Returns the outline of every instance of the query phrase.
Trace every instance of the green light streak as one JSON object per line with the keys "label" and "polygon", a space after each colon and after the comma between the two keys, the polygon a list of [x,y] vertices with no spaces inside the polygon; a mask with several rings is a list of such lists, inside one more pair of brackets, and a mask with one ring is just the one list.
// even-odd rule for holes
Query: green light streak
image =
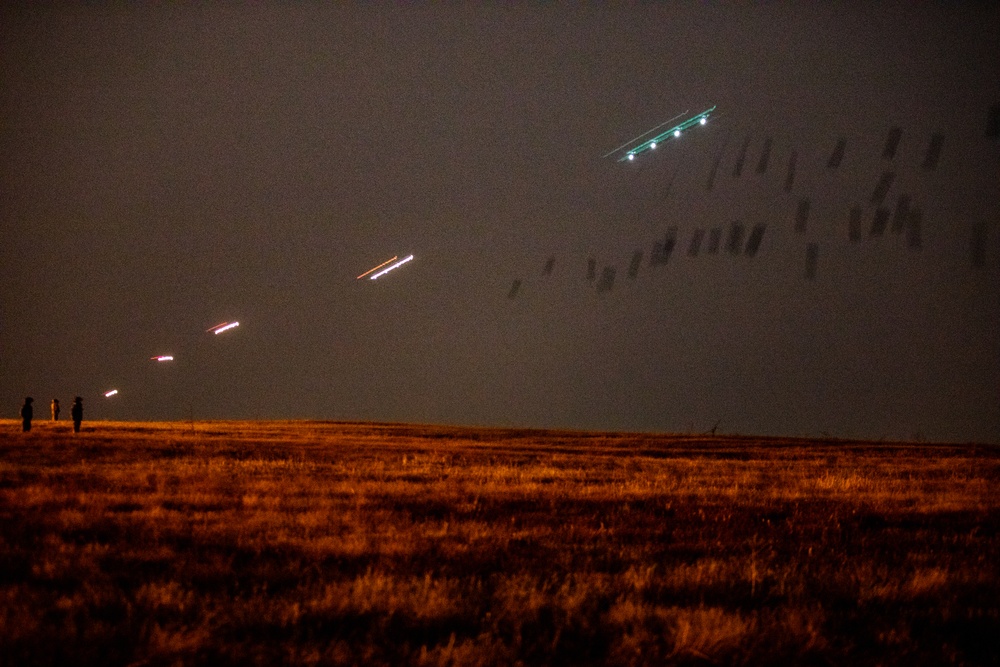
{"label": "green light streak", "polygon": [[653,149],[657,146],[681,133],[685,130],[693,126],[701,123],[703,119],[707,119],[710,114],[716,109],[716,105],[710,108],[673,127],[627,151],[618,161],[627,161],[634,158],[634,156]]}

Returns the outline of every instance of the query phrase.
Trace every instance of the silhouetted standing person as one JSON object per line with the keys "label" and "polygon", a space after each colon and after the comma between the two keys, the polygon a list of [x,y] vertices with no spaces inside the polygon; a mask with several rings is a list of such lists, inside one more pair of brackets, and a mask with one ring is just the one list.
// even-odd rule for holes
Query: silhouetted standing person
{"label": "silhouetted standing person", "polygon": [[26,397],[23,405],[20,411],[20,415],[22,419],[22,429],[25,433],[31,430],[31,423],[33,415],[33,409],[32,405],[33,401],[33,397]]}
{"label": "silhouetted standing person", "polygon": [[74,432],[79,432],[80,430],[83,417],[83,412],[82,397],[76,396],[71,409],[71,414],[73,421]]}
{"label": "silhouetted standing person", "polygon": [[51,417],[53,421],[58,421],[60,410],[59,400],[57,398],[53,398],[51,404]]}

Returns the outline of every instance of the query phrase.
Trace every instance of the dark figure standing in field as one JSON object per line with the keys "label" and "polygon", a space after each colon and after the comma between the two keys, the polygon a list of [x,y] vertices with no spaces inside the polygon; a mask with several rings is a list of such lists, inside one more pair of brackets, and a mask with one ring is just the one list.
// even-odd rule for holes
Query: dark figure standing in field
{"label": "dark figure standing in field", "polygon": [[25,433],[31,430],[31,423],[33,415],[33,409],[32,405],[33,401],[33,397],[26,397],[23,405],[20,411],[20,415],[22,419],[22,429]]}
{"label": "dark figure standing in field", "polygon": [[73,421],[74,432],[80,432],[81,424],[83,417],[83,412],[82,397],[76,396],[71,409],[71,414]]}
{"label": "dark figure standing in field", "polygon": [[53,398],[51,404],[51,417],[52,421],[58,421],[60,410],[59,400],[57,398]]}

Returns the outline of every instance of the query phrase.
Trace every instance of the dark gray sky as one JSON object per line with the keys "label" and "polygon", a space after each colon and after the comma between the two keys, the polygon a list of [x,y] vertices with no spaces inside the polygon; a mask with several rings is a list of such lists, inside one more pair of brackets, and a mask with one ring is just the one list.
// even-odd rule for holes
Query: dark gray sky
{"label": "dark gray sky", "polygon": [[[301,3],[267,7],[154,5],[0,10],[0,280],[0,404],[11,417],[29,393],[42,404],[80,394],[92,418],[329,418],[668,431],[726,432],[1000,441],[1000,143],[986,136],[991,108],[1000,102],[1000,11],[986,4],[660,5],[625,8],[331,6]],[[715,106],[713,120],[630,165],[600,157],[629,138],[682,112]],[[919,240],[909,228],[871,233],[879,207],[894,216],[901,196],[920,212]],[[756,255],[728,252],[733,223],[766,228]],[[391,256],[415,254],[414,261],[374,282],[354,277]],[[677,245],[666,264],[651,264],[654,245],[673,232]],[[944,136],[934,169],[922,167],[934,134]],[[229,318],[240,328],[216,337],[204,330]],[[882,157],[888,133],[902,130],[895,155]],[[826,166],[839,140],[847,141],[839,167]],[[605,266],[616,269],[611,290],[598,289]],[[723,231],[721,251],[707,252],[713,228]],[[806,229],[796,229],[796,210],[808,199]],[[698,229],[706,236],[697,256],[687,254]],[[806,276],[809,247],[816,249],[813,278]],[[644,253],[636,275],[628,275],[634,252]],[[154,354],[174,354],[173,365],[149,361]],[[794,181],[785,187],[794,152]]]}

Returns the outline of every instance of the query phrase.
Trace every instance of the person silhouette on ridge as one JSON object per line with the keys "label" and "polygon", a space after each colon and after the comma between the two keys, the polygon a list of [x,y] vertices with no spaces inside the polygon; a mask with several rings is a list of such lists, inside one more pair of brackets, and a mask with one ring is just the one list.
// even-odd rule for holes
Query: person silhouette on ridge
{"label": "person silhouette on ridge", "polygon": [[71,408],[71,414],[73,421],[73,428],[75,433],[79,433],[83,417],[83,411],[82,398],[78,396],[74,398],[74,402]]}
{"label": "person silhouette on ridge", "polygon": [[32,408],[33,398],[29,396],[25,398],[24,404],[21,408],[20,413],[22,420],[22,429],[25,433],[31,430],[31,423],[33,415],[33,406]]}

